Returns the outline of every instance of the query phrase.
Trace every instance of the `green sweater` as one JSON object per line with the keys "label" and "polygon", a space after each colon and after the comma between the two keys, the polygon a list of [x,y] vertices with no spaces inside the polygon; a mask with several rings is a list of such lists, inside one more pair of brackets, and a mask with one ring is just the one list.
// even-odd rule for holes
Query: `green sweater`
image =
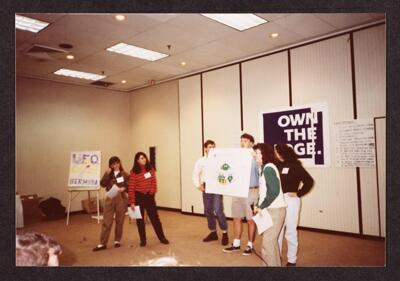
{"label": "green sweater", "polygon": [[259,208],[262,209],[266,208],[276,199],[280,192],[280,185],[279,180],[274,169],[270,167],[268,167],[263,170],[263,175],[265,179],[267,189],[266,196],[262,203],[258,207],[258,203],[255,205]]}

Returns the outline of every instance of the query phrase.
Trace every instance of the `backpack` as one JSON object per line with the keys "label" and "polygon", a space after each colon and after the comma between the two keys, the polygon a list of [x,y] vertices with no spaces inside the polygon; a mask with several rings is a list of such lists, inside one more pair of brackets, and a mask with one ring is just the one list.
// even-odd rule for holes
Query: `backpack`
{"label": "backpack", "polygon": [[40,203],[39,202],[39,206],[42,211],[45,215],[47,219],[51,220],[64,218],[66,215],[65,210],[66,212],[66,208],[62,205],[60,200],[52,197],[49,197],[51,198],[45,200]]}

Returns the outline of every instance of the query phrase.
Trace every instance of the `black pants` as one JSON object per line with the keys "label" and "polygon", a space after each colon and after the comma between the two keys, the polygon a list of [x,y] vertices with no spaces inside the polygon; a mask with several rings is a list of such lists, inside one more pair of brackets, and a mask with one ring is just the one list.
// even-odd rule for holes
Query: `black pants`
{"label": "black pants", "polygon": [[146,210],[157,236],[159,240],[165,239],[165,237],[159,217],[156,207],[155,196],[154,194],[146,194],[138,192],[135,192],[135,205],[139,205],[142,216],[142,219],[137,219],[136,221],[138,229],[141,242],[146,242],[146,233],[144,219],[143,221],[144,215],[144,211]]}

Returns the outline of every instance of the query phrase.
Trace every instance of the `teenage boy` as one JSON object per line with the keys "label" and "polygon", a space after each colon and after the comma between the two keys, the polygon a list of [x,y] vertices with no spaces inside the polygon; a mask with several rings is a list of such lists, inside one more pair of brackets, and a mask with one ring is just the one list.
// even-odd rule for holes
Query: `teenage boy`
{"label": "teenage boy", "polygon": [[225,215],[223,209],[223,196],[219,194],[213,194],[205,192],[206,188],[204,176],[205,167],[206,163],[206,158],[210,149],[215,148],[215,142],[211,140],[207,140],[204,144],[204,156],[197,160],[192,175],[193,184],[194,184],[196,188],[202,192],[204,208],[204,212],[206,216],[210,233],[203,240],[203,242],[206,242],[218,240],[218,237],[216,229],[216,219],[222,231],[222,237],[221,244],[225,246],[229,241],[227,231],[227,224]]}
{"label": "teenage boy", "polygon": [[[255,238],[255,233],[256,227],[255,223],[252,219],[253,215],[254,215],[253,210],[255,205],[258,201],[259,194],[258,190],[259,182],[259,176],[257,164],[254,158],[252,162],[250,173],[250,182],[248,198],[232,197],[232,210],[234,233],[234,239],[231,247],[225,248],[222,250],[226,253],[240,251],[240,247],[242,230],[242,218],[245,217],[247,221],[248,229],[248,240],[246,248],[242,254],[247,256],[252,254],[253,247],[253,243]],[[254,145],[254,137],[246,133],[241,136],[240,140],[240,144],[241,148],[252,148]]]}

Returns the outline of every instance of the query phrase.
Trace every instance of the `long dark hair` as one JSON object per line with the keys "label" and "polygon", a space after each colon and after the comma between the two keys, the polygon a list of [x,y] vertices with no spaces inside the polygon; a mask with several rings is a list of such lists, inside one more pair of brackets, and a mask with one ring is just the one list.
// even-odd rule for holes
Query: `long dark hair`
{"label": "long dark hair", "polygon": [[259,149],[261,151],[262,157],[263,165],[270,163],[276,164],[276,162],[277,162],[274,154],[274,150],[273,146],[267,143],[258,143],[252,148],[255,150]]}
{"label": "long dark hair", "polygon": [[298,158],[298,156],[295,152],[292,147],[286,144],[277,144],[275,147],[275,149],[279,155],[283,158],[284,162],[291,163],[301,163]]}
{"label": "long dark hair", "polygon": [[120,160],[117,156],[114,156],[110,158],[109,161],[109,168],[111,168],[111,165],[117,162],[118,163],[120,164],[120,170],[121,172],[124,171],[122,164]]}
{"label": "long dark hair", "polygon": [[151,165],[147,156],[144,152],[137,152],[134,158],[133,166],[131,172],[135,172],[133,173],[138,174],[141,172],[141,167],[138,162],[138,159],[141,157],[139,156],[143,156],[146,160],[145,168],[147,172],[151,170]]}

